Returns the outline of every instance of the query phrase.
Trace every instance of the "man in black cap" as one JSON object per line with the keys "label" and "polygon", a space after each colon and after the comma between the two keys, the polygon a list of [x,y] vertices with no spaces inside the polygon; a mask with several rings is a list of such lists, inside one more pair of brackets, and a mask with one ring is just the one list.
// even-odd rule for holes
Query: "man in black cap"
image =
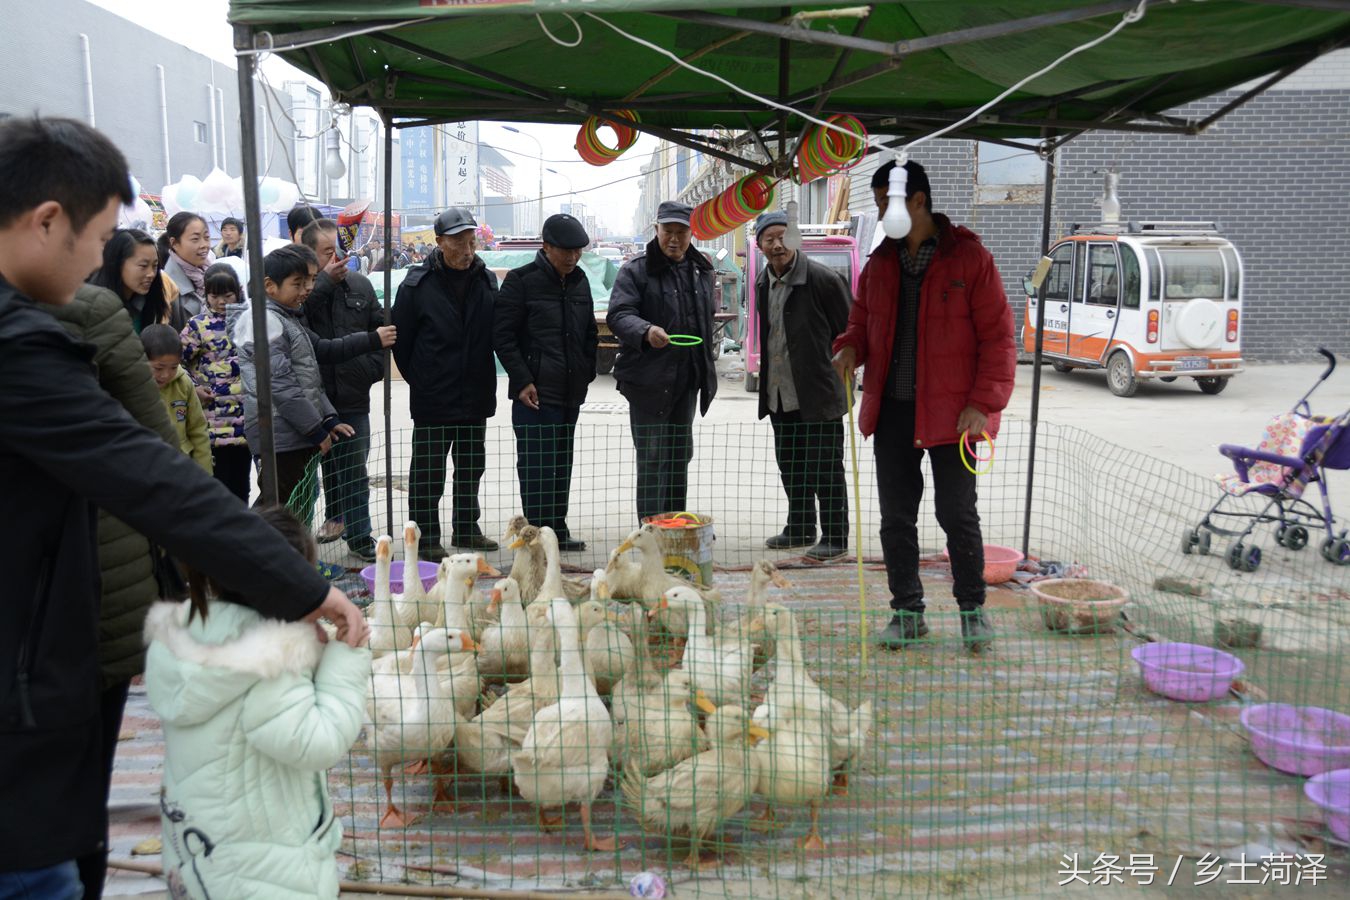
{"label": "man in black cap", "polygon": [[551,527],[557,533],[562,551],[584,551],[586,543],[571,536],[567,523],[575,425],[590,382],[595,378],[598,335],[589,280],[577,263],[590,239],[579,221],[568,214],[551,215],[542,226],[543,246],[533,262],[509,272],[503,281],[495,310],[494,341],[496,352],[508,374],[518,458],[518,469],[523,513],[531,524]]}
{"label": "man in black cap", "polygon": [[409,490],[410,517],[422,528],[421,558],[433,560],[443,559],[439,506],[445,487],[447,453],[453,461],[451,543],[456,547],[485,551],[497,550],[497,544],[483,534],[480,526],[479,485],[486,468],[486,421],[496,409],[496,371],[493,355],[493,316],[498,284],[495,276],[476,253],[476,220],[466,208],[450,208],[435,219],[436,248],[424,262],[410,268],[396,295],[391,317],[401,336],[394,352],[395,361],[410,389],[410,404],[414,427]]}
{"label": "man in black cap", "polygon": [[759,250],[768,262],[756,279],[756,296],[759,300],[758,330],[761,352],[759,418],[769,417],[774,433],[775,454],[788,502],[788,521],[782,532],[766,540],[766,547],[776,550],[810,545],[816,537],[816,506],[818,501],[822,540],[806,552],[807,557],[822,561],[837,558],[848,551],[847,499],[843,463],[843,416],[848,409],[844,386],[832,365],[832,341],[846,329],[851,299],[849,287],[833,269],[786,245],[787,216],[777,211],[763,213],[756,222],[754,235]]}
{"label": "man in black cap", "polygon": [[[692,425],[695,405],[701,395],[701,411],[705,416],[718,387],[712,348],[714,306],[712,261],[691,245],[690,206],[667,200],[659,205],[654,238],[641,253],[622,266],[611,292],[606,324],[622,344],[613,371],[620,390],[630,403],[630,420],[637,460],[637,508],[639,520],[664,513],[684,510],[687,506],[688,466],[693,454]],[[695,346],[671,344],[671,334],[699,340]]]}

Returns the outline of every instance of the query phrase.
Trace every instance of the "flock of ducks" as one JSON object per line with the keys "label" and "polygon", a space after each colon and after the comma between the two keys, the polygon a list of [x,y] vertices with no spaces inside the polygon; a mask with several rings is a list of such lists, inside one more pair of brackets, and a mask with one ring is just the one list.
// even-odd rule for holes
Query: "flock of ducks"
{"label": "flock of ducks", "polygon": [[[847,775],[861,762],[874,719],[870,700],[852,711],[824,691],[808,672],[794,616],[786,606],[766,602],[768,587],[789,585],[769,561],[753,567],[746,611],[729,628],[716,628],[720,595],[666,572],[657,529],[647,524],[630,535],[588,581],[563,575],[556,533],[517,516],[503,539],[515,553],[512,569],[504,578],[476,553],[446,556],[430,590],[416,577],[419,528],[410,521],[405,527],[403,593],[391,592],[392,537],[378,538],[371,626],[372,672],[364,739],[387,793],[381,827],[404,827],[412,820],[393,802],[394,769],[434,776],[433,808],[454,802],[446,784],[452,772],[493,776],[536,807],[540,829],[560,827],[566,807],[578,804],[586,850],[617,850],[615,841],[593,835],[590,808],[614,773],[623,799],[645,831],[690,838],[689,866],[700,867],[699,843],[759,795],[768,802],[757,822],[776,823],[774,807],[808,807],[812,825],[798,846],[823,849],[817,816],[830,790],[847,792]],[[760,703],[751,705],[751,678],[772,660],[774,676]],[[657,628],[675,640],[672,655],[658,666],[649,641]],[[482,574],[499,578],[485,598],[475,590]]]}

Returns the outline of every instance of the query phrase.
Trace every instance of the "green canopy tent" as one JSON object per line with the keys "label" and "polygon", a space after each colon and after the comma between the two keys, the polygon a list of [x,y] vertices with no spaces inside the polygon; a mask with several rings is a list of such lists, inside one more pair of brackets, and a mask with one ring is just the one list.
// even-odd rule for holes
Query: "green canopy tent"
{"label": "green canopy tent", "polygon": [[[946,136],[999,142],[1038,137],[1048,166],[1043,245],[1048,245],[1054,149],[1090,130],[1194,135],[1313,59],[1350,41],[1350,8],[1339,0],[1212,0],[1175,3],[1143,0],[925,0],[865,5],[842,2],[785,5],[758,0],[728,4],[672,0],[387,0],[230,0],[238,52],[245,184],[257,185],[253,82],[257,54],[274,52],[326,83],[334,100],[378,109],[385,123],[385,223],[390,223],[392,129],[470,119],[575,123],[629,109],[639,116],[635,128],[747,168],[785,176],[809,116],[851,113],[873,133],[891,135],[898,145],[947,127]],[[1204,119],[1182,119],[1165,111],[1253,80],[1256,84]],[[1138,17],[1102,43],[1077,53],[966,121],[971,114],[1038,70],[1113,28],[1131,11]],[[264,356],[258,359],[263,466],[272,466],[269,376]],[[1025,519],[1029,530],[1039,390],[1034,394]],[[247,189],[249,226],[258,224],[257,188]],[[254,282],[261,280],[260,248],[252,247]],[[714,76],[688,70],[674,56]],[[386,272],[385,305],[393,292]],[[1039,345],[1033,379],[1040,378]]]}

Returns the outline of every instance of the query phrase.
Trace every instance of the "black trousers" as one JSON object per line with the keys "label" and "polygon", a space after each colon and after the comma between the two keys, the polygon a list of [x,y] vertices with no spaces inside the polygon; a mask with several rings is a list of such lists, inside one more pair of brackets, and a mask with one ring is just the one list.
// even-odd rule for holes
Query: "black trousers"
{"label": "black trousers", "polygon": [[785,530],[791,535],[815,539],[818,503],[822,538],[829,543],[846,544],[848,539],[847,491],[843,463],[843,421],[803,421],[799,411],[784,413],[769,413],[773,429],[775,454],[783,486],[788,499],[788,518]]}
{"label": "black trousers", "polygon": [[481,534],[479,523],[481,513],[478,496],[479,485],[486,469],[486,419],[478,419],[459,423],[427,424],[414,423],[412,459],[409,481],[410,518],[420,526],[424,543],[440,543],[442,535],[439,508],[445,487],[448,454],[453,465],[451,528],[454,536],[469,536]]}
{"label": "black trousers", "polygon": [[[110,792],[111,779],[122,720],[129,689],[129,681],[122,681],[104,690],[101,696],[101,759],[105,775],[104,790],[105,801]],[[102,894],[106,872],[108,842],[105,838],[105,849],[77,858],[79,877],[84,889],[84,900],[98,900]]]}
{"label": "black trousers", "polygon": [[[319,453],[319,449],[315,447],[276,453],[277,485],[276,497],[279,505],[288,506],[296,489],[306,480],[311,462]],[[264,473],[260,473],[260,484],[261,494],[255,505],[262,505],[268,494],[268,481]],[[312,498],[313,486],[310,490],[311,498],[308,503],[300,502],[298,516],[305,521],[303,513],[305,506],[312,506]]]}
{"label": "black trousers", "polygon": [[250,450],[246,444],[212,445],[213,470],[215,478],[221,482],[246,505],[250,494],[253,457]]}
{"label": "black trousers", "polygon": [[630,402],[630,423],[637,460],[637,510],[639,520],[662,513],[683,511],[687,508],[688,467],[693,455],[692,423],[698,396],[698,389],[689,389],[678,394],[664,414],[658,414]]}
{"label": "black trousers", "polygon": [[[919,575],[918,512],[925,485],[920,465],[925,450],[914,447],[914,404],[882,398],[877,428],[873,439],[881,517],[880,537],[894,611],[924,612],[923,588]],[[985,599],[983,543],[977,506],[976,477],[960,462],[958,447],[954,444],[927,448],[934,481],[936,518],[946,534],[954,580],[953,593],[961,610],[981,607]]]}
{"label": "black trousers", "polygon": [[573,465],[575,428],[580,412],[580,407],[541,406],[537,411],[516,400],[512,408],[512,422],[516,440],[518,472],[523,513],[532,525],[551,527],[561,539],[571,536],[566,523],[569,506],[569,493]]}

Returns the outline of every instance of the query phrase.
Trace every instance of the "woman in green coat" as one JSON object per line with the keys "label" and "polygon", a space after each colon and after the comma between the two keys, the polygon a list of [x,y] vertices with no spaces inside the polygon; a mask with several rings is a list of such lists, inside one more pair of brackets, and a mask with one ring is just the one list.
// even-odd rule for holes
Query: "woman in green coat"
{"label": "woman in green coat", "polygon": [[[100,509],[98,521],[98,544],[101,581],[101,601],[99,654],[102,696],[102,755],[109,785],[130,680],[144,670],[144,651],[142,633],[146,612],[159,595],[148,539]],[[88,284],[78,290],[74,301],[63,307],[45,306],[74,337],[94,345],[99,384],[138,421],[177,448],[177,436],[161,401],[142,346],[121,298],[110,290]],[[96,900],[101,896],[107,852],[100,852],[78,860],[86,900]]]}

